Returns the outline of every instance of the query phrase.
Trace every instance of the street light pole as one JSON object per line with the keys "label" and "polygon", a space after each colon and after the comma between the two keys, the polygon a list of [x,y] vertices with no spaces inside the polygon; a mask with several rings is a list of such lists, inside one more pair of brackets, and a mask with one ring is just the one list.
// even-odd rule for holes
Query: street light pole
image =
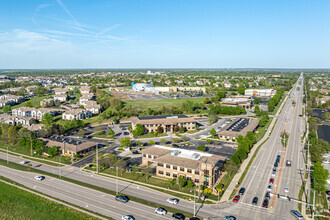
{"label": "street light pole", "polygon": [[118,195],[118,165],[116,168],[116,173],[117,177],[116,182],[116,195]]}
{"label": "street light pole", "polygon": [[313,209],[312,216],[312,220],[314,220],[315,204],[315,190],[313,190]]}
{"label": "street light pole", "polygon": [[98,173],[98,143],[96,146],[96,173]]}
{"label": "street light pole", "polygon": [[61,179],[61,155],[60,153],[59,160],[59,164],[60,162],[59,167],[59,175]]}
{"label": "street light pole", "polygon": [[8,144],[7,147],[7,164],[9,164],[8,153]]}
{"label": "street light pole", "polygon": [[195,196],[196,192],[196,185],[194,188],[194,210],[193,214],[194,212],[194,218],[196,214],[196,194]]}

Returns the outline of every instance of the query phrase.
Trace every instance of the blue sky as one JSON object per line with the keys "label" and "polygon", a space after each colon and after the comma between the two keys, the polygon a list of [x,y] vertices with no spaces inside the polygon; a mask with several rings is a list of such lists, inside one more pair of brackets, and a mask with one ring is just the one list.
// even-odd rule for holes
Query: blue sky
{"label": "blue sky", "polygon": [[14,0],[6,1],[2,0],[0,10],[0,69],[9,68],[330,68],[330,0],[262,0],[258,1],[248,0],[199,0],[99,0],[95,1],[85,0]]}

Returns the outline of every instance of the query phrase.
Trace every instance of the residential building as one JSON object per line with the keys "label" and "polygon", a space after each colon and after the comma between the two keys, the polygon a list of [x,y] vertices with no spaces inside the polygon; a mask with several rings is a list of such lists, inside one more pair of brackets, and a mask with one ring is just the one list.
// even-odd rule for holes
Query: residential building
{"label": "residential building", "polygon": [[247,89],[245,90],[245,94],[246,96],[263,97],[274,97],[272,96],[276,95],[277,91],[272,89]]}
{"label": "residential building", "polygon": [[67,120],[74,120],[72,119],[80,120],[88,118],[92,116],[92,113],[89,111],[82,109],[70,109],[72,110],[65,111],[62,115],[62,119]]}
{"label": "residential building", "polygon": [[86,105],[84,106],[86,110],[94,114],[99,114],[101,107],[101,106],[97,104],[95,105]]}
{"label": "residential building", "polygon": [[12,100],[0,100],[0,107],[2,108],[7,105],[13,105],[16,103]]}
{"label": "residential building", "polygon": [[259,121],[258,119],[252,118],[240,118],[230,123],[217,133],[219,137],[220,140],[229,141],[236,141],[236,138],[240,135],[242,135],[244,137],[247,133],[249,131],[255,131],[256,127],[257,128]]}
{"label": "residential building", "polygon": [[66,88],[55,88],[53,89],[55,93],[55,95],[63,95],[67,93],[68,89]]}
{"label": "residential building", "polygon": [[224,80],[226,81],[223,81],[223,84],[225,88],[231,88],[232,86],[232,85],[228,80]]}
{"label": "residential building", "polygon": [[58,101],[63,102],[67,101],[67,95],[65,94],[61,94],[59,95],[54,95],[53,97],[55,101]]}
{"label": "residential building", "polygon": [[40,101],[40,105],[46,107],[47,106],[54,105],[55,104],[55,100],[52,98],[48,98],[50,99],[44,99]]}
{"label": "residential building", "polygon": [[155,145],[154,147],[150,147],[142,150],[142,165],[148,165],[152,164],[156,165],[156,176],[172,179],[181,176],[187,180],[191,180],[194,184],[200,184],[212,189],[214,189],[216,183],[221,174],[222,168],[225,161],[226,157],[211,154],[199,151],[194,151],[188,150]]}
{"label": "residential building", "polygon": [[89,101],[93,99],[94,95],[95,94],[90,93],[86,93],[82,95],[79,100],[79,103],[82,105],[83,102]]}
{"label": "residential building", "polygon": [[55,115],[55,111],[51,109],[45,108],[37,108],[25,107],[21,107],[12,110],[12,115],[17,116],[23,116],[32,117],[38,120],[42,120],[43,115],[47,113],[52,114],[50,115]]}
{"label": "residential building", "polygon": [[132,129],[136,129],[135,128],[137,124],[141,124],[145,129],[145,130],[149,132],[156,131],[158,127],[161,127],[164,133],[168,132],[172,132],[182,126],[187,130],[192,130],[196,129],[197,121],[194,119],[184,115],[162,115],[158,116],[152,116],[140,117],[136,117],[132,119]]}
{"label": "residential building", "polygon": [[86,94],[90,93],[90,87],[88,86],[84,86],[80,87],[80,90],[81,94]]}

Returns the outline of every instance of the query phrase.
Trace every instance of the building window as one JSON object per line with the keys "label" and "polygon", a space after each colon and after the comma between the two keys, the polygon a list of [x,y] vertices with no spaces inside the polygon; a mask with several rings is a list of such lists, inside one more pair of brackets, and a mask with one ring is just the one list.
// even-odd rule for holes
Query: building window
{"label": "building window", "polygon": [[173,178],[177,178],[177,174],[175,173],[173,173]]}
{"label": "building window", "polygon": [[164,167],[164,164],[162,163],[158,163],[159,168],[160,167]]}
{"label": "building window", "polygon": [[168,164],[166,164],[166,168],[170,169],[170,165]]}
{"label": "building window", "polygon": [[208,177],[209,173],[209,170],[204,170],[204,175],[206,176],[207,175]]}
{"label": "building window", "polygon": [[170,176],[170,172],[166,172],[166,176]]}
{"label": "building window", "polygon": [[173,166],[173,169],[176,170],[177,170],[177,166]]}
{"label": "building window", "polygon": [[209,186],[209,182],[208,181],[204,181],[203,185],[205,186]]}
{"label": "building window", "polygon": [[182,167],[180,167],[180,171],[183,171],[184,173],[184,168]]}
{"label": "building window", "polygon": [[189,173],[192,173],[192,169],[187,169],[188,174]]}
{"label": "building window", "polygon": [[160,171],[159,169],[158,174],[163,175],[164,173],[161,169]]}
{"label": "building window", "polygon": [[199,179],[195,179],[195,183],[199,183]]}
{"label": "building window", "polygon": [[198,175],[199,175],[199,171],[195,170],[195,174]]}
{"label": "building window", "polygon": [[147,157],[151,159],[152,157],[152,155],[147,155],[149,156]]}
{"label": "building window", "polygon": [[146,154],[143,154],[143,157],[147,157]]}

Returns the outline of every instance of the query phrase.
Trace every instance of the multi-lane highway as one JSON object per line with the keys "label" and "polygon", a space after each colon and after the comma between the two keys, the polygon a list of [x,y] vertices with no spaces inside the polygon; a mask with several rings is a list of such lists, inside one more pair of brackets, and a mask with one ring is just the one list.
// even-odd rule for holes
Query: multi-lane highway
{"label": "multi-lane highway", "polygon": [[[266,143],[260,149],[257,156],[254,161],[241,186],[246,188],[246,191],[237,204],[232,203],[231,207],[220,209],[218,212],[221,216],[230,214],[242,219],[295,219],[290,214],[290,210],[297,209],[297,203],[272,196],[269,201],[269,208],[263,208],[262,204],[266,194],[268,185],[272,185],[271,192],[292,197],[297,199],[302,180],[298,168],[303,168],[304,160],[302,152],[303,147],[300,140],[303,133],[304,125],[303,119],[299,116],[302,112],[302,76],[300,76],[298,82],[292,91],[286,102],[275,126],[272,134]],[[277,155],[281,155],[281,159],[274,178],[274,184],[268,184],[271,177]],[[281,143],[280,135],[285,129],[289,135],[288,148],[284,148]],[[258,197],[258,205],[252,205],[252,201],[254,197]],[[287,159],[292,161],[292,167],[287,167],[285,163]],[[289,187],[289,192],[284,192],[284,187]],[[295,100],[296,104],[292,105],[292,100]]]}

